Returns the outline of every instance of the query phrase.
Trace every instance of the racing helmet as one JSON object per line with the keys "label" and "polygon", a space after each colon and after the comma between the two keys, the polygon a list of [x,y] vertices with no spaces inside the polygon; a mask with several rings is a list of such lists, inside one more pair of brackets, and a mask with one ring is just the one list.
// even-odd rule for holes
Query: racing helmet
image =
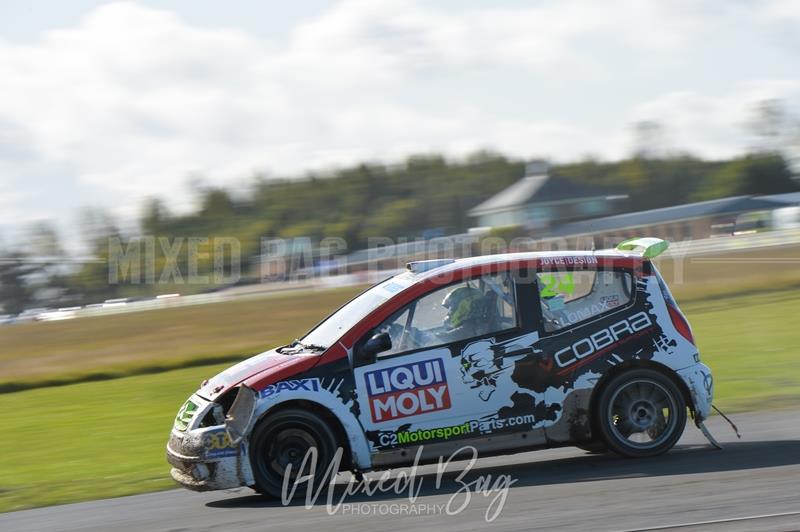
{"label": "racing helmet", "polygon": [[461,286],[454,289],[447,294],[441,303],[448,311],[445,321],[446,325],[451,328],[456,328],[461,326],[468,321],[481,318],[483,314],[483,293],[476,288],[465,286]]}

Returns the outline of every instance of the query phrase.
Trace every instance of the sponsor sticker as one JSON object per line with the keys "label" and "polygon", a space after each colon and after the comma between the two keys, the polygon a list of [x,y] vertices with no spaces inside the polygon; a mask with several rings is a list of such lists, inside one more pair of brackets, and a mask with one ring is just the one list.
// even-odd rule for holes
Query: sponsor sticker
{"label": "sponsor sticker", "polygon": [[448,409],[451,405],[448,387],[442,359],[436,358],[368,372],[364,374],[367,391],[368,401],[373,422],[381,422]]}
{"label": "sponsor sticker", "polygon": [[307,379],[289,380],[269,385],[262,390],[259,395],[261,399],[269,397],[283,391],[299,391],[299,390],[316,392],[320,390],[320,383],[318,378],[311,378]]}
{"label": "sponsor sticker", "polygon": [[475,434],[488,434],[508,428],[517,427],[530,430],[535,426],[536,420],[534,414],[527,414],[518,416],[504,417],[493,417],[477,420],[469,420],[459,424],[450,426],[429,428],[421,428],[414,430],[402,430],[381,433],[378,440],[379,444],[384,447],[392,447],[400,445],[415,444],[436,441],[446,441],[452,438],[458,438]]}
{"label": "sponsor sticker", "polygon": [[237,452],[237,446],[232,443],[227,433],[224,429],[219,429],[214,431],[209,432],[204,435],[204,446],[206,449],[206,456],[210,458],[219,458],[223,457],[236,456]]}
{"label": "sponsor sticker", "polygon": [[494,417],[480,420],[477,425],[481,433],[490,433],[511,427],[520,426],[532,429],[536,422],[536,417],[532,414],[526,414],[524,415],[505,417]]}
{"label": "sponsor sticker", "polygon": [[583,359],[590,359],[600,355],[617,345],[640,336],[653,327],[652,321],[646,312],[640,312],[630,317],[624,319],[594,333],[587,337],[579,339],[570,345],[556,352],[554,356],[557,365],[561,368],[565,368]]}
{"label": "sponsor sticker", "polygon": [[405,430],[382,434],[379,441],[381,446],[391,446],[440,440],[447,440],[453,437],[459,437],[468,434],[472,432],[477,423],[473,421],[468,421],[457,425],[442,427],[438,427],[429,429]]}
{"label": "sponsor sticker", "polygon": [[594,256],[557,256],[555,257],[542,257],[539,262],[543,265],[571,265],[594,264],[598,264],[598,259]]}
{"label": "sponsor sticker", "polygon": [[174,428],[180,431],[184,431],[187,429],[198,409],[198,406],[190,400],[187,400],[180,409],[174,422]]}
{"label": "sponsor sticker", "polygon": [[600,298],[601,305],[605,305],[609,308],[617,307],[620,303],[619,295],[610,295]]}

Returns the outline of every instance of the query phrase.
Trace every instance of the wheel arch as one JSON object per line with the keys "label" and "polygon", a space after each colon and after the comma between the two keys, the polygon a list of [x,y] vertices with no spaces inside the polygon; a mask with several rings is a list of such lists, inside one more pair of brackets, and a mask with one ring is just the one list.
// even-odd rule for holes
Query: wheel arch
{"label": "wheel arch", "polygon": [[[362,431],[360,435],[364,448],[360,448],[359,434],[355,429],[360,430],[360,425],[352,426],[352,421],[347,428],[346,423],[329,407],[317,401],[304,398],[294,398],[285,400],[270,406],[258,415],[253,428],[269,416],[286,410],[295,409],[310,411],[318,415],[326,422],[333,432],[338,444],[343,447],[342,469],[351,469],[355,467],[359,469],[367,469],[369,464],[369,454],[363,455],[368,448]],[[366,457],[367,463],[363,463]]]}
{"label": "wheel arch", "polygon": [[639,369],[648,369],[656,371],[668,378],[678,387],[686,404],[694,417],[695,409],[691,394],[687,385],[675,370],[663,364],[649,360],[639,360],[637,359],[624,362],[615,366],[605,373],[603,375],[593,389],[590,397],[589,406],[592,437],[594,440],[600,434],[597,425],[597,414],[598,400],[603,390],[612,379],[628,371]]}

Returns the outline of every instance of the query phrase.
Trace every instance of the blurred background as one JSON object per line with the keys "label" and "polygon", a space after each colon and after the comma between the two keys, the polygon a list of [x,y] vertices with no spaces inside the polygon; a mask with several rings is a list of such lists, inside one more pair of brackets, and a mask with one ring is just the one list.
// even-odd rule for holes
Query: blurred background
{"label": "blurred background", "polygon": [[704,360],[715,372],[719,404],[737,411],[800,405],[800,377],[795,360],[800,302],[800,80],[796,67],[800,10],[796,2],[597,2],[313,1],[282,5],[255,1],[64,1],[0,2],[0,398],[17,441],[0,473],[0,511],[169,488],[163,448],[175,411],[201,380],[240,359],[294,339],[365,286],[395,273],[410,260],[532,250],[606,248],[632,236],[657,236],[673,242],[658,264],[694,327]]}

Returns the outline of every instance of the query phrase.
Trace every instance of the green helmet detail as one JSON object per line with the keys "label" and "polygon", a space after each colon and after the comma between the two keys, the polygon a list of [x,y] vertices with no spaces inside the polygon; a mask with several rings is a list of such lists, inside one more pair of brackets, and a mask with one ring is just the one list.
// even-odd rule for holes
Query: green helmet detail
{"label": "green helmet detail", "polygon": [[468,320],[480,318],[483,313],[483,295],[480,290],[471,287],[461,286],[450,292],[443,300],[442,305],[449,310],[446,320],[450,327],[455,328],[461,326]]}

